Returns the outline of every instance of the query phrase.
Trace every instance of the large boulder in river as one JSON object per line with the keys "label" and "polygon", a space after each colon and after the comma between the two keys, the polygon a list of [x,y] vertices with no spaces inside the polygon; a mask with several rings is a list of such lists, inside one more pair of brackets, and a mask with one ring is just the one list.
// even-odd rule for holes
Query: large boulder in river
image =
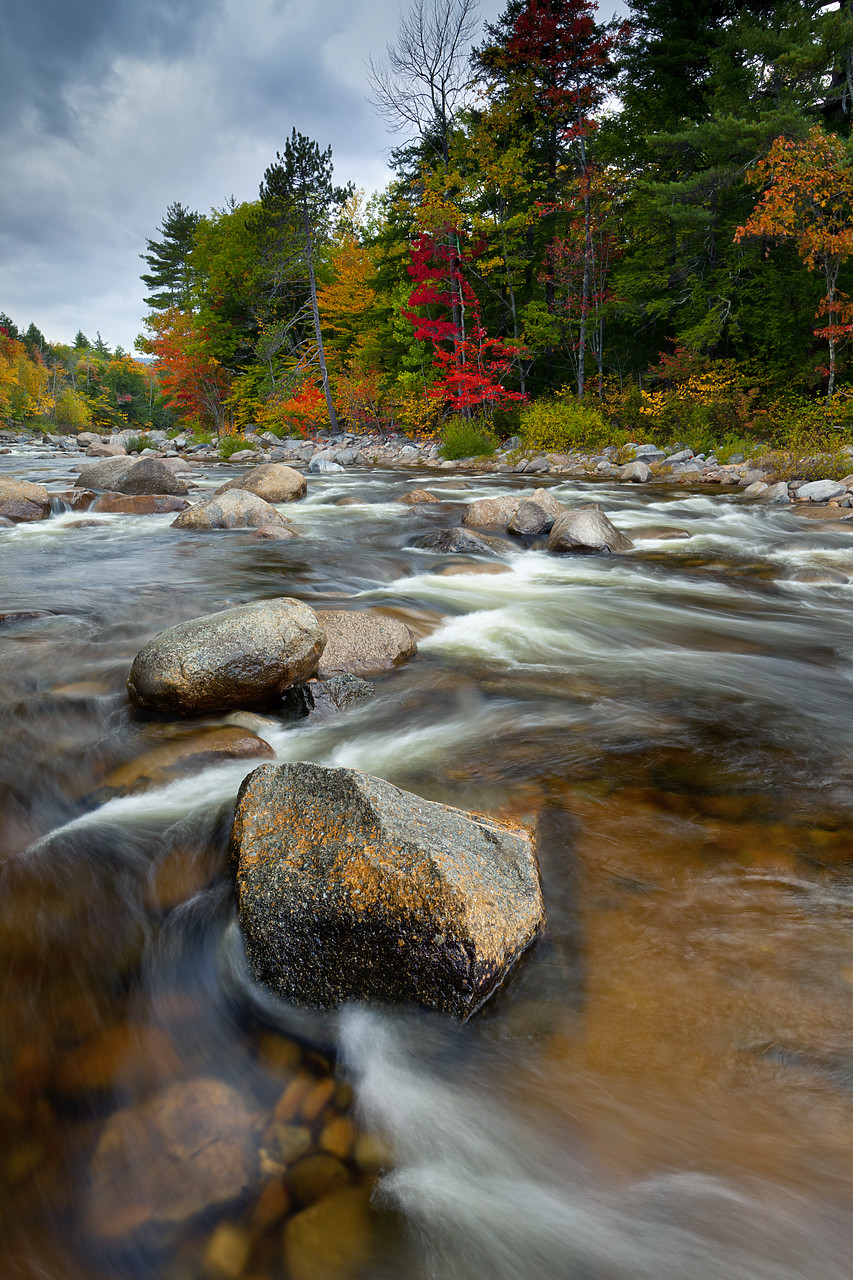
{"label": "large boulder in river", "polygon": [[565,512],[555,521],[548,539],[548,550],[552,552],[586,553],[620,551],[632,549],[633,543],[616,529],[604,513],[596,509],[588,508]]}
{"label": "large boulder in river", "polygon": [[203,530],[246,528],[258,528],[270,525],[284,525],[287,521],[276,509],[263,499],[254,494],[235,488],[194,505],[181,513],[172,524],[172,528]]}
{"label": "large boulder in river", "polygon": [[50,514],[50,500],[48,492],[44,486],[7,477],[0,477],[0,516],[15,523],[37,521],[47,518]]}
{"label": "large boulder in river", "polygon": [[158,494],[183,496],[188,493],[187,482],[175,474],[171,468],[158,458],[151,457],[142,459],[134,463],[125,474],[119,477],[114,484],[114,490],[129,495],[153,495]]}
{"label": "large boulder in river", "polygon": [[370,611],[336,611],[318,611],[317,616],[326,633],[327,641],[317,673],[322,677],[343,673],[367,676],[395,667],[413,657],[417,650],[417,644],[409,628],[397,618]]}
{"label": "large boulder in river", "polygon": [[133,459],[124,455],[107,457],[82,469],[75,483],[75,487],[80,488],[105,491],[117,491],[117,484],[137,462]]}
{"label": "large boulder in river", "polygon": [[524,499],[518,506],[507,527],[507,532],[521,536],[535,536],[549,532],[557,518],[565,512],[565,508],[543,490],[538,490],[537,494],[544,495],[543,499],[537,496]]}
{"label": "large boulder in river", "polygon": [[242,477],[237,477],[220,486],[215,492],[217,496],[229,490],[239,489],[252,493],[269,503],[279,503],[296,501],[307,493],[307,481],[301,473],[283,463],[269,463],[255,467]]}
{"label": "large boulder in river", "polygon": [[425,800],[357,770],[325,768],[302,762],[256,768],[240,788],[230,850],[236,863],[239,918],[250,966],[259,981],[291,1002],[329,1009],[353,999],[433,1008],[463,1019],[479,1009],[545,925],[534,840],[524,828]]}
{"label": "large boulder in river", "polygon": [[153,637],[136,655],[127,683],[130,696],[146,708],[185,715],[236,708],[271,706],[285,690],[315,674],[327,638],[312,608],[294,599],[283,597],[241,606],[184,622]]}
{"label": "large boulder in river", "polygon": [[463,525],[468,526],[505,529],[509,523],[526,494],[518,494],[476,500],[468,505],[462,519]]}

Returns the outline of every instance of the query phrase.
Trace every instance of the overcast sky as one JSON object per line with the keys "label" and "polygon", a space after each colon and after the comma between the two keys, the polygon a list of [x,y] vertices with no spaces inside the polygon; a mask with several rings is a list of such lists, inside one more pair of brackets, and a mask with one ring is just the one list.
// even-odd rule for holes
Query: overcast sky
{"label": "overcast sky", "polygon": [[[238,201],[255,199],[263,172],[293,128],[333,148],[336,180],[375,190],[388,182],[386,155],[393,142],[367,101],[364,61],[371,52],[380,55],[397,30],[400,0],[156,0],[0,0],[0,306],[21,328],[34,321],[50,341],[70,342],[79,327],[93,340],[97,329],[109,344],[131,350],[145,311],[139,256],[173,200],[205,213],[233,194]],[[504,0],[480,0],[483,19],[492,19],[504,9]]]}

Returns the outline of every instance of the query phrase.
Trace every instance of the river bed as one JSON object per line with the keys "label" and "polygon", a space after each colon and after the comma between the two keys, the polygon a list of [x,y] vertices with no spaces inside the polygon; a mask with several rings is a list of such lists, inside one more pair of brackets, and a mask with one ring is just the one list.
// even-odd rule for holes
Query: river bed
{"label": "river bed", "polygon": [[[169,528],[173,516],[92,516],[68,511],[0,533],[1,609],[43,614],[0,627],[2,1049],[1,1272],[12,1280],[336,1279],[347,1275],[420,1280],[848,1280],[853,1242],[853,529],[746,502],[737,494],[570,480],[552,489],[569,506],[595,500],[637,544],[627,555],[574,557],[509,546],[501,574],[443,571],[497,562],[411,549],[412,537],[459,522],[465,502],[510,491],[515,478],[376,470],[310,477],[308,498],[285,509],[300,538],[267,543],[242,532],[189,534]],[[376,679],[374,700],[319,724],[267,713],[256,729],[280,759],[359,767],[430,799],[518,819],[537,830],[550,928],[494,1000],[464,1028],[427,1015],[347,1009],[320,1041],[249,985],[239,963],[226,846],[235,793],[256,760],[222,762],[136,795],[112,795],[105,782],[115,771],[189,731],[132,710],[123,687],[134,655],[152,634],[193,616],[283,594],[320,608],[381,608],[405,620],[420,639],[417,659]],[[178,1082],[215,1079],[240,1092],[252,1114],[261,1168],[239,1198],[151,1229],[143,1220],[152,1171],[129,1151],[120,1181],[99,1179],[96,1154],[116,1113],[137,1112]],[[309,1081],[326,1110],[296,1116],[312,1152],[332,1152],[334,1120],[347,1185],[372,1195],[348,1261],[294,1253],[287,1226],[312,1198],[293,1189],[270,1117],[294,1122],[282,1100],[296,1077]],[[67,488],[70,460],[21,451],[0,457],[0,473]],[[443,500],[414,510],[392,500],[416,486]],[[237,469],[220,465],[198,477],[210,489]]]}

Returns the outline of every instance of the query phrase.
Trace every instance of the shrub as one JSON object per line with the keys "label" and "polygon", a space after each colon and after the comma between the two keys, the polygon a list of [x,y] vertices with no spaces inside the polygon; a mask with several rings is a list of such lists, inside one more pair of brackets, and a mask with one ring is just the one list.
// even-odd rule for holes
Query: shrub
{"label": "shrub", "polygon": [[813,452],[803,451],[802,447],[791,449],[773,449],[762,451],[759,461],[770,481],[791,480],[811,481],[825,479],[842,479],[853,471],[853,460],[848,454],[838,447],[828,452],[820,450],[819,443]]}
{"label": "shrub", "polygon": [[248,449],[253,450],[257,449],[257,443],[236,435],[229,435],[221,438],[218,445],[220,455],[223,459],[227,459],[237,452]]}
{"label": "shrub", "polygon": [[151,446],[145,435],[139,435],[130,437],[125,439],[125,448],[128,453],[137,453]]}
{"label": "shrub", "polygon": [[481,423],[454,416],[446,422],[442,431],[441,455],[446,461],[469,457],[486,457],[494,455],[498,441],[490,430]]}
{"label": "shrub", "polygon": [[600,448],[608,445],[624,443],[627,439],[625,431],[611,426],[600,406],[581,403],[566,392],[552,399],[541,399],[526,407],[520,415],[519,430],[522,449],[532,449],[542,452],[565,452],[579,448]]}

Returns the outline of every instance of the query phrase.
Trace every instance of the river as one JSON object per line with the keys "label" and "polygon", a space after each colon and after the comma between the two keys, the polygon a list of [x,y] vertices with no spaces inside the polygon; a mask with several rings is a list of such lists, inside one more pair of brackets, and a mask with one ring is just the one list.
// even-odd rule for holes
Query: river
{"label": "river", "polygon": [[[241,532],[191,535],[170,529],[171,516],[91,516],[62,510],[47,521],[0,530],[1,608],[42,614],[0,626],[0,880],[0,1117],[0,1273],[11,1280],[283,1279],[282,1239],[298,1204],[262,1212],[263,1175],[239,1198],[156,1231],[117,1228],[98,1196],[131,1203],[149,1172],[129,1162],[120,1194],[98,1182],[92,1162],[110,1120],[182,1080],[222,1080],[248,1100],[259,1135],[295,1073],[335,1078],[334,1114],[387,1154],[371,1163],[342,1150],[347,1177],[373,1191],[368,1223],[352,1267],[289,1261],[292,1277],[358,1276],[403,1280],[848,1280],[853,1246],[853,530],[746,503],[736,493],[570,480],[553,489],[569,506],[594,499],[637,544],[628,555],[559,558],[537,549],[509,549],[504,574],[442,573],[450,565],[476,561],[408,548],[413,536],[458,522],[466,501],[507,492],[520,478],[390,470],[310,477],[308,498],[286,509],[300,538],[266,543]],[[247,982],[240,963],[226,850],[232,802],[253,760],[223,762],[136,795],[111,795],[104,781],[120,767],[188,730],[134,713],[123,688],[134,654],[153,633],[190,617],[281,594],[324,608],[383,608],[408,622],[420,640],[417,660],[376,679],[374,700],[318,724],[267,715],[257,729],[281,759],[360,767],[430,799],[516,818],[537,829],[550,929],[482,1013],[462,1028],[425,1014],[346,1009],[320,1044]],[[20,448],[0,458],[0,472],[64,488],[73,474],[71,460]],[[428,487],[442,503],[413,510],[392,501],[413,487]],[[223,464],[200,474],[208,489],[236,470]]]}

